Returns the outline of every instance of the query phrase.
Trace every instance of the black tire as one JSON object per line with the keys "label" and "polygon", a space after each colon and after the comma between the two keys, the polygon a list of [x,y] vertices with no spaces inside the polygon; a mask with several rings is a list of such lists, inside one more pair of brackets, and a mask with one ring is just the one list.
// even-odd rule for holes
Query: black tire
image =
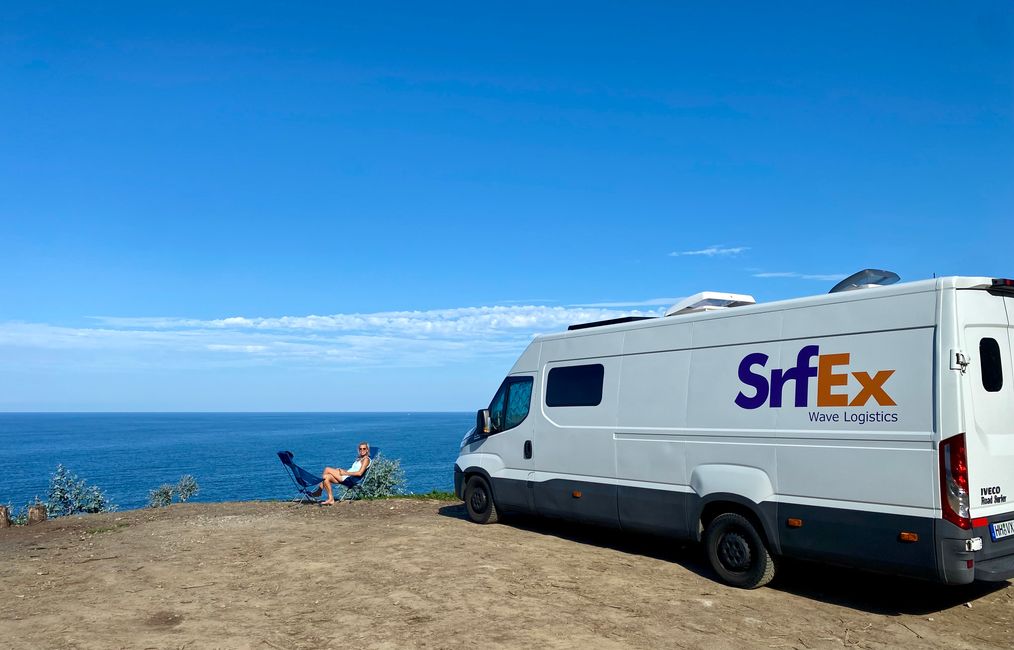
{"label": "black tire", "polygon": [[764,585],[771,581],[775,574],[775,563],[765,544],[763,539],[749,520],[741,515],[733,513],[725,513],[718,516],[710,522],[705,533],[705,547],[710,564],[723,581],[732,586],[748,589],[753,589]]}
{"label": "black tire", "polygon": [[481,524],[488,524],[497,523],[501,517],[494,501],[492,491],[486,480],[480,476],[473,476],[467,481],[464,492],[464,499],[469,518],[473,522]]}

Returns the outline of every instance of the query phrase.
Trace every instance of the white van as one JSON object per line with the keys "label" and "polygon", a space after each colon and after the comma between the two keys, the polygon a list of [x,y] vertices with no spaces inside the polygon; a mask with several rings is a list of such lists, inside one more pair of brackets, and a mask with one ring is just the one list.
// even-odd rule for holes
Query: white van
{"label": "white van", "polygon": [[455,491],[476,523],[496,522],[501,513],[531,513],[703,541],[713,570],[727,583],[752,589],[772,579],[777,556],[812,559],[956,584],[1014,578],[1014,281],[974,277],[951,277],[887,286],[893,273],[866,271],[841,284],[831,294],[756,305],[749,296],[704,293],[669,310],[668,316],[576,325],[563,333],[538,336],[524,351],[463,442],[455,467]]}

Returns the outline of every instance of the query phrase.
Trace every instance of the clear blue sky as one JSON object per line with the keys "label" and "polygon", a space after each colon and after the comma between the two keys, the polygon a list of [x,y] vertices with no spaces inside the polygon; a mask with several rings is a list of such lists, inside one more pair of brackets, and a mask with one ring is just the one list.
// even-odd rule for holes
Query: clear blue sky
{"label": "clear blue sky", "polygon": [[941,274],[1013,276],[1010,236],[1014,222],[1014,4],[1003,2],[680,3],[231,3],[6,3],[0,11],[0,410],[466,410],[483,406],[533,332],[561,330],[568,321],[646,310],[704,289],[751,293],[761,301],[826,292],[836,278],[865,267],[889,268],[911,281]]}

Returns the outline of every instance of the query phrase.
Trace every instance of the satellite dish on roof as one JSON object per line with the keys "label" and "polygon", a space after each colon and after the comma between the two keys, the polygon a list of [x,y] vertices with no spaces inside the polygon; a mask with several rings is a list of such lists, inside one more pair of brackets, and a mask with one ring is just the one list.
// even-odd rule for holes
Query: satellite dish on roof
{"label": "satellite dish on roof", "polygon": [[895,273],[890,271],[875,269],[865,269],[848,277],[841,281],[832,288],[828,293],[833,293],[868,288],[876,286],[885,286],[898,282],[901,278]]}

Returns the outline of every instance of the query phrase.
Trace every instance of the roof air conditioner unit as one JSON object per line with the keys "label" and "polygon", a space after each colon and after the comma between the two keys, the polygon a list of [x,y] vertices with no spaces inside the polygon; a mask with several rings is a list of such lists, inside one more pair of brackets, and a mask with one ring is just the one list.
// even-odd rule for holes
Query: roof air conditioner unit
{"label": "roof air conditioner unit", "polygon": [[672,306],[665,312],[665,316],[710,311],[755,304],[755,299],[750,295],[726,293],[709,291],[705,291],[693,295],[680,301]]}

